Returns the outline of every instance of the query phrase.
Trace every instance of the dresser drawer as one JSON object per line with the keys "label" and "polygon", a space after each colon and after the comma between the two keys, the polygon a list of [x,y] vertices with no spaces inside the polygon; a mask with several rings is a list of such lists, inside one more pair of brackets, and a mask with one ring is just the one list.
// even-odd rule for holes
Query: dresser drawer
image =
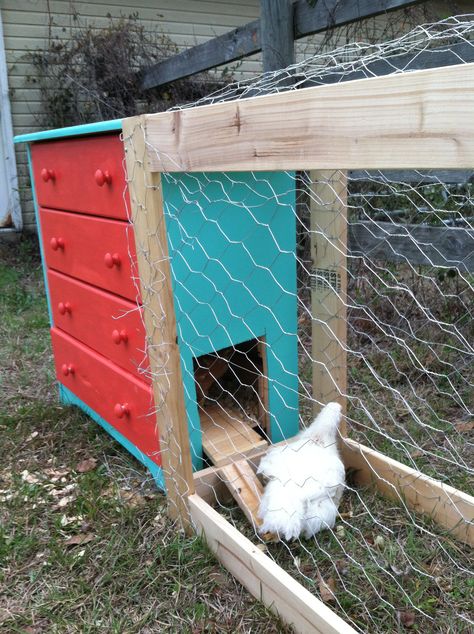
{"label": "dresser drawer", "polygon": [[92,137],[83,137],[32,144],[32,162],[36,194],[39,205],[47,207],[122,219],[127,219],[126,199],[128,204],[124,166],[124,156],[123,145],[117,134]]}
{"label": "dresser drawer", "polygon": [[48,279],[52,313],[54,325],[100,353],[124,369],[138,376],[147,383],[151,381],[139,370],[148,368],[144,352],[145,346],[145,333],[140,310],[137,305],[109,293],[100,290],[49,269]]}
{"label": "dresser drawer", "polygon": [[137,268],[134,264],[136,260],[133,231],[129,223],[46,209],[40,209],[41,227],[45,258],[48,266],[79,279],[135,301],[138,293],[132,278],[132,272]]}
{"label": "dresser drawer", "polygon": [[159,464],[159,440],[151,388],[141,381],[54,327],[51,332],[57,379],[60,382],[135,445],[146,455]]}

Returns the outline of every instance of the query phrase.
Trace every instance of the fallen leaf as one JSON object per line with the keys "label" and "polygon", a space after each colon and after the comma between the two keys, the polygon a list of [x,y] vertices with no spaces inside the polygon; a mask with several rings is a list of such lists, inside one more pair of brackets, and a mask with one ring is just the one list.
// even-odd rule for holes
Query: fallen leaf
{"label": "fallen leaf", "polygon": [[76,467],[76,471],[80,473],[86,473],[91,471],[95,469],[97,465],[97,460],[94,458],[90,457],[81,461]]}
{"label": "fallen leaf", "polygon": [[342,575],[347,575],[349,571],[349,566],[347,561],[343,559],[339,559],[335,561],[335,565],[338,572]]}
{"label": "fallen leaf", "polygon": [[336,601],[335,591],[336,587],[335,580],[333,577],[329,577],[326,582],[318,572],[318,585],[320,596],[323,602],[327,603]]}
{"label": "fallen leaf", "polygon": [[424,456],[424,453],[426,453],[422,450],[415,450],[414,452],[410,453],[410,457],[413,459],[415,459]]}
{"label": "fallen leaf", "polygon": [[379,535],[377,535],[374,540],[374,546],[379,547],[383,547],[385,542],[383,536]]}
{"label": "fallen leaf", "polygon": [[40,634],[46,631],[43,625],[30,625],[22,629],[23,634]]}
{"label": "fallen leaf", "polygon": [[66,526],[70,524],[75,523],[82,522],[83,518],[83,516],[74,516],[68,517],[65,515],[63,515],[60,520],[61,526]]}
{"label": "fallen leaf", "polygon": [[400,611],[402,610],[398,611],[398,617],[400,622],[404,627],[409,628],[413,627],[415,623],[415,616],[414,612],[410,611]]}
{"label": "fallen leaf", "polygon": [[82,545],[88,543],[94,539],[95,535],[92,533],[81,534],[72,536],[68,538],[65,542],[65,546],[71,546]]}
{"label": "fallen leaf", "polygon": [[62,477],[70,474],[70,470],[65,468],[55,469],[54,469],[49,468],[44,470],[44,473],[49,476],[52,476],[56,478],[60,478]]}
{"label": "fallen leaf", "polygon": [[73,495],[69,496],[66,496],[60,499],[57,505],[56,504],[56,508],[63,508],[66,506],[75,499],[75,496]]}
{"label": "fallen leaf", "polygon": [[404,575],[405,576],[409,574],[411,570],[411,566],[409,565],[408,565],[404,568],[400,568],[394,564],[392,564],[389,566],[393,573],[398,576]]}
{"label": "fallen leaf", "polygon": [[137,507],[142,507],[146,505],[146,501],[142,495],[135,491],[121,490],[120,492],[120,496],[125,503],[130,507],[134,508]]}
{"label": "fallen leaf", "polygon": [[338,538],[343,539],[345,536],[345,530],[344,526],[339,524],[339,525],[336,526],[336,534]]}
{"label": "fallen leaf", "polygon": [[77,484],[73,483],[72,483],[60,489],[54,488],[48,492],[53,496],[56,497],[60,497],[69,493],[74,490],[77,486]]}
{"label": "fallen leaf", "polygon": [[228,578],[223,572],[217,571],[209,574],[208,577],[209,580],[217,585],[224,585],[228,582]]}
{"label": "fallen leaf", "polygon": [[456,431],[460,432],[464,432],[471,431],[474,429],[474,420],[470,420],[472,421],[467,421],[463,422],[455,423],[455,427]]}
{"label": "fallen leaf", "polygon": [[29,484],[35,484],[39,483],[39,479],[35,476],[31,474],[26,470],[24,470],[21,474],[22,479]]}

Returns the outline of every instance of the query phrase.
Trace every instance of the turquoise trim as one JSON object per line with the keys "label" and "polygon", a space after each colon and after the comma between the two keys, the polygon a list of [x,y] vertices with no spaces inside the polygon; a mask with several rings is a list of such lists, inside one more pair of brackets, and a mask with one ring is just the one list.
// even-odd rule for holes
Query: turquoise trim
{"label": "turquoise trim", "polygon": [[49,288],[47,276],[47,266],[43,247],[41,226],[39,208],[37,201],[31,157],[30,145],[27,145],[27,158],[32,190],[36,224],[37,228],[41,258],[43,274],[48,310],[50,324],[52,328],[54,325],[51,307]]}
{"label": "turquoise trim", "polygon": [[41,141],[53,139],[91,134],[112,131],[122,131],[122,119],[116,119],[107,121],[81,125],[66,127],[58,129],[48,130],[20,135],[14,136],[14,143],[19,143]]}
{"label": "turquoise trim", "polygon": [[89,416],[136,458],[140,462],[149,470],[158,488],[165,492],[165,482],[162,469],[112,426],[108,423],[99,415],[82,401],[67,388],[61,384],[59,384],[60,401],[64,404],[77,406]]}

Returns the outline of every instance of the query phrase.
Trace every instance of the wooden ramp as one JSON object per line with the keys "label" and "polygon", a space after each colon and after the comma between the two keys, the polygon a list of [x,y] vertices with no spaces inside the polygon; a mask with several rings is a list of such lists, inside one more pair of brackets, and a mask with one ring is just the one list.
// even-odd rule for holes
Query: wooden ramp
{"label": "wooden ramp", "polygon": [[269,444],[244,420],[242,414],[236,410],[223,409],[220,405],[212,405],[201,410],[201,423],[203,448],[209,459],[216,467],[220,478],[225,484],[251,524],[257,529],[261,525],[261,521],[257,514],[263,490],[261,483],[248,461],[252,456],[262,453]]}
{"label": "wooden ramp", "polygon": [[264,449],[268,444],[244,419],[243,415],[236,410],[224,409],[217,404],[201,409],[201,424],[203,448],[208,457],[215,466],[220,466],[244,458],[248,458]]}

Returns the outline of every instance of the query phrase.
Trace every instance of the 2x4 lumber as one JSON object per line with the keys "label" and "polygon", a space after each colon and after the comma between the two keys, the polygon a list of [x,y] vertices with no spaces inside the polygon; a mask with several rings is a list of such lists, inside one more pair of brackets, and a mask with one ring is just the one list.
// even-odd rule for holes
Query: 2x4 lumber
{"label": "2x4 lumber", "polygon": [[249,592],[287,623],[293,626],[296,631],[307,634],[354,634],[355,630],[282,569],[203,500],[196,494],[189,497],[189,504],[192,520],[197,533],[203,537],[217,558]]}
{"label": "2x4 lumber", "polygon": [[[474,498],[466,493],[432,478],[385,455],[348,438],[344,438],[341,447],[342,456],[345,467],[355,469],[354,477],[357,485],[375,487],[383,496],[405,504],[406,508],[418,513],[428,515],[442,528],[448,531],[459,540],[472,545],[474,541]],[[212,468],[195,473],[196,487],[202,497],[212,505],[217,500],[214,491],[223,493],[223,483],[218,468]],[[252,465],[257,468],[261,458],[267,452],[263,450],[251,458]],[[288,442],[283,440],[280,444]]]}
{"label": "2x4 lumber", "polygon": [[474,63],[438,69],[432,69],[304,89],[146,116],[146,136],[150,171],[224,171],[360,169],[469,169],[474,163]]}
{"label": "2x4 lumber", "polygon": [[217,405],[201,409],[201,418],[202,441],[203,449],[214,465],[221,465],[240,458],[244,455],[248,456],[269,444],[253,429],[252,429],[239,413],[233,410],[227,411]]}
{"label": "2x4 lumber", "polygon": [[[233,62],[261,51],[262,47],[260,20],[255,20],[204,43],[190,48],[148,68],[144,69],[142,79],[142,88],[147,89],[163,85],[215,67]],[[421,2],[422,0],[411,1],[401,0],[360,0],[356,2],[340,2],[340,0],[327,0],[317,3],[316,7],[311,7],[306,0],[297,0],[294,4],[294,35],[295,39],[394,10],[405,8]]]}
{"label": "2x4 lumber", "polygon": [[347,438],[342,443],[343,460],[346,467],[355,469],[356,484],[363,486],[373,486],[386,497],[403,503],[414,512],[428,515],[441,527],[449,532],[459,540],[474,546],[474,497],[423,474],[422,473],[361,444]]}
{"label": "2x4 lumber", "polygon": [[167,494],[169,516],[180,522],[184,529],[189,530],[189,513],[186,500],[194,491],[194,485],[182,379],[174,309],[160,175],[150,173],[147,168],[143,118],[137,117],[124,120],[123,130],[131,209],[147,343],[147,350],[152,377],[156,418],[160,439],[160,452]]}
{"label": "2x4 lumber", "polygon": [[[339,402],[346,414],[347,371],[347,176],[340,169],[330,171],[310,171],[310,183],[311,246],[312,270],[311,298],[312,302],[312,345],[314,413],[320,412],[321,406],[333,401]],[[346,436],[345,420],[340,429],[342,435]]]}
{"label": "2x4 lumber", "polygon": [[229,489],[233,497],[255,530],[261,526],[262,521],[258,516],[258,511],[263,493],[263,486],[247,460],[243,459],[221,467],[219,472],[224,482]]}

